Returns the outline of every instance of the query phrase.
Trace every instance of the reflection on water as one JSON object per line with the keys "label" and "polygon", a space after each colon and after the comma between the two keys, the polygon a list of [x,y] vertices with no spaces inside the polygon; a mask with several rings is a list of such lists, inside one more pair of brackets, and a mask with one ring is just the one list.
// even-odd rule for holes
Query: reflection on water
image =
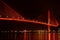
{"label": "reflection on water", "polygon": [[[23,32],[25,31],[0,31],[0,40],[44,40],[48,40],[48,31],[46,30],[28,30],[28,31]],[[50,39],[53,40],[60,40],[60,32],[59,34],[60,30],[57,31],[59,32],[55,32],[55,30],[54,30],[50,32]],[[24,38],[24,33],[26,32],[25,39]]]}

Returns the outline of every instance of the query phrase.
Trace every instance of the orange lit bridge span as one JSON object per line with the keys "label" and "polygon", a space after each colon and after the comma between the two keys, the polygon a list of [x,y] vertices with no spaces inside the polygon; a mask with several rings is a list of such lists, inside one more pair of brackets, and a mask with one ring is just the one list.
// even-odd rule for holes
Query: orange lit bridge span
{"label": "orange lit bridge span", "polygon": [[39,24],[48,25],[56,27],[60,24],[56,23],[58,24],[50,24],[43,22],[36,21],[32,20],[23,19],[11,18],[0,18],[0,20],[12,20],[17,21],[28,22],[35,23]]}

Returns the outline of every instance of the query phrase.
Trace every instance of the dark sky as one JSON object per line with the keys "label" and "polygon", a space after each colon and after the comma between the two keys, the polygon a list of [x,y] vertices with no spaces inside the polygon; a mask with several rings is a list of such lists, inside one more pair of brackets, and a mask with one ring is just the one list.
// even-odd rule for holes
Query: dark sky
{"label": "dark sky", "polygon": [[[45,1],[40,1],[40,0],[4,0],[4,2],[5,2],[9,5],[14,9],[19,12],[20,14],[23,15],[24,17],[26,17],[26,18],[35,18],[41,15],[42,13],[46,13],[48,7],[48,2]],[[21,13],[20,12],[21,12]]]}
{"label": "dark sky", "polygon": [[33,19],[34,19],[42,15],[48,14],[47,13],[49,8],[51,10],[51,14],[52,12],[57,18],[59,22],[60,18],[60,8],[59,1],[57,0],[50,0],[48,1],[44,0],[46,1],[42,0],[2,0],[6,3],[18,12],[26,18]]}

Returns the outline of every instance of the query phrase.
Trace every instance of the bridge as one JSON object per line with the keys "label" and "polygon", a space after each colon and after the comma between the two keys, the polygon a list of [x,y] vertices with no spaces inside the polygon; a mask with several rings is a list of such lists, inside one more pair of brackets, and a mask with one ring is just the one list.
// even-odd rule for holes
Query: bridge
{"label": "bridge", "polygon": [[[50,15],[50,10],[48,10],[48,18],[47,16],[48,20],[48,23],[40,21],[36,20],[38,19],[34,20],[36,19],[33,20],[27,19],[20,15],[19,13],[12,9],[12,8],[2,1],[0,1],[0,6],[1,4],[0,9],[0,21],[3,20],[3,21],[7,20],[11,21],[24,22],[31,23],[38,24],[42,25],[40,24],[45,25],[47,25],[48,29],[48,32],[50,32],[50,26],[56,27],[60,25],[59,24],[57,20],[57,19],[52,20],[51,18],[50,20],[51,13]],[[26,40],[26,31],[28,30],[25,30],[24,35],[24,40]],[[50,33],[48,33],[48,40],[52,39],[50,37]],[[41,19],[40,18],[40,20],[41,20]],[[36,26],[36,28],[37,28],[37,27]]]}

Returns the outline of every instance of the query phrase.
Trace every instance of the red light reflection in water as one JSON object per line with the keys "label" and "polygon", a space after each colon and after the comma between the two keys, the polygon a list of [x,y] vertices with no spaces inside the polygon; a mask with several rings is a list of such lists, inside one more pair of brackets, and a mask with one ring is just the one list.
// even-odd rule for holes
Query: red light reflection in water
{"label": "red light reflection in water", "polygon": [[26,40],[26,32],[28,31],[24,30],[24,40]]}

